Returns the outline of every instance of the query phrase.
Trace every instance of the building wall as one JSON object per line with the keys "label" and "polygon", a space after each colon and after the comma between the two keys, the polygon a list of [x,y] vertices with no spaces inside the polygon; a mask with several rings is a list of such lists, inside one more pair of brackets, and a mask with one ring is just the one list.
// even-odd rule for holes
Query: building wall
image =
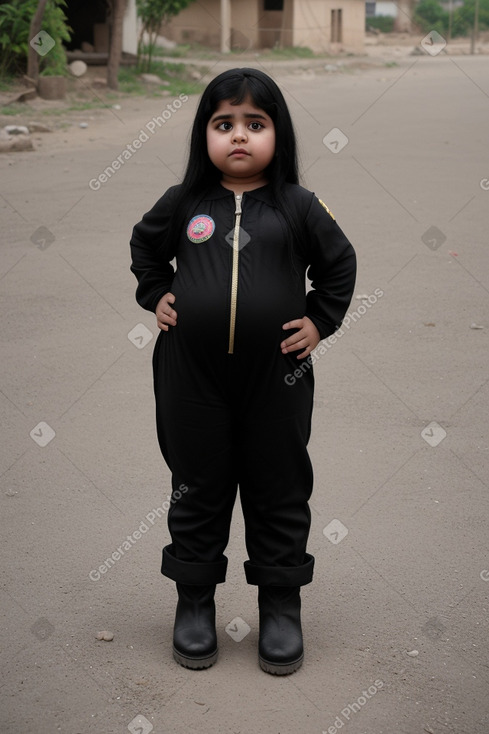
{"label": "building wall", "polygon": [[283,12],[279,11],[264,11],[260,16],[259,47],[264,48],[272,48],[283,45],[282,36],[283,36],[282,27]]}
{"label": "building wall", "polygon": [[138,38],[137,27],[137,23],[136,0],[127,0],[126,10],[125,12],[123,24],[123,37],[122,48],[123,52],[129,53],[137,55],[137,42]]}
{"label": "building wall", "polygon": [[231,48],[241,49],[258,48],[259,5],[260,6],[259,0],[231,0]]}
{"label": "building wall", "polygon": [[[317,52],[333,52],[342,49],[355,53],[362,52],[364,48],[365,22],[365,0],[309,0],[305,3],[295,0],[293,17],[293,46],[306,46]],[[342,10],[342,42],[333,42],[331,35],[331,26],[332,10],[338,10]]]}
{"label": "building wall", "polygon": [[[363,51],[365,30],[365,0],[284,0],[284,11],[263,11],[263,0],[231,0],[231,33],[230,44],[233,49],[245,49],[271,47],[277,44],[284,46],[306,46],[317,52],[331,52],[343,50],[359,53]],[[221,36],[220,13],[220,0],[203,0],[189,6],[161,30],[164,36],[179,43],[199,43],[216,49],[220,48]],[[331,11],[333,10],[342,9],[342,43],[331,43]]]}
{"label": "building wall", "polygon": [[[162,34],[178,43],[197,43],[218,49],[221,43],[221,13],[220,0],[205,0],[205,2],[193,3],[185,9],[166,26],[162,27]],[[231,28],[230,39],[226,39],[231,48],[239,49],[258,48],[258,0],[231,0]]]}
{"label": "building wall", "polygon": [[167,25],[162,27],[162,34],[168,38],[178,43],[197,43],[214,48],[219,48],[221,35],[220,16],[220,0],[208,0],[204,2],[193,3],[181,12]]}
{"label": "building wall", "polygon": [[375,4],[375,16],[383,16],[396,17],[398,12],[398,6],[396,3],[389,0],[378,0]]}

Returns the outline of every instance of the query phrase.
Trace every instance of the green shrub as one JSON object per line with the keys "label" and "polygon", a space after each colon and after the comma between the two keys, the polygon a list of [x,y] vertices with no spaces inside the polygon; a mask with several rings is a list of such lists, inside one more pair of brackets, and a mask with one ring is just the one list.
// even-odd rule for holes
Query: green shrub
{"label": "green shrub", "polygon": [[[433,30],[435,30],[447,39],[449,24],[449,14],[440,4],[437,0],[421,0],[416,7],[413,19],[420,31],[427,33]],[[475,4],[475,0],[465,0],[463,6],[456,8],[452,15],[451,33],[452,37],[461,36],[467,36],[471,34],[474,24]],[[489,29],[489,0],[479,0],[479,30],[485,30]]]}
{"label": "green shrub", "polygon": [[[465,0],[464,5],[456,9],[453,14],[452,27],[452,36],[466,36],[471,34],[474,24],[475,4],[475,0]],[[479,5],[479,14],[478,25],[480,30],[485,30],[489,29],[489,0],[480,0]]]}
{"label": "green shrub", "polygon": [[37,0],[17,0],[17,1],[0,4],[0,45],[1,49],[0,62],[0,74],[25,71],[28,47],[30,23],[37,6]]}
{"label": "green shrub", "polygon": [[[38,4],[38,0],[14,0],[10,2],[4,2],[0,4],[0,75],[7,73],[25,73],[29,46],[30,25]],[[66,69],[66,54],[61,42],[70,40],[70,29],[66,23],[66,17],[63,9],[66,5],[66,0],[49,0],[44,13],[42,27],[56,42],[55,47],[45,56],[40,58],[40,69],[46,69],[46,73],[63,73],[62,69]],[[48,68],[58,70],[48,72]]]}
{"label": "green shrub", "polygon": [[421,0],[416,7],[413,19],[421,31],[427,33],[434,30],[446,37],[448,30],[448,12],[446,12],[437,0]]}
{"label": "green shrub", "polygon": [[391,33],[393,30],[394,22],[394,18],[390,16],[380,16],[366,17],[366,28],[368,31],[369,27],[377,29],[384,33]]}

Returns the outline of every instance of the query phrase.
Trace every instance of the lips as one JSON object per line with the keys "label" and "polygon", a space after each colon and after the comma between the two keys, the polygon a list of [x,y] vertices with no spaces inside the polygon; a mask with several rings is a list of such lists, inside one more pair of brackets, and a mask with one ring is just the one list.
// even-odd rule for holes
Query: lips
{"label": "lips", "polygon": [[230,156],[239,155],[249,155],[248,151],[245,151],[247,150],[241,148],[237,148],[230,153]]}

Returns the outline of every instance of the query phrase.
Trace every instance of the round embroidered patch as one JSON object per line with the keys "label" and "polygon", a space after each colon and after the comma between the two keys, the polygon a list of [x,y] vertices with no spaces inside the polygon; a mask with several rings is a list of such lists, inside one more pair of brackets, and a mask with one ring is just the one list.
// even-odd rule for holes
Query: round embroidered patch
{"label": "round embroidered patch", "polygon": [[189,223],[187,229],[187,235],[190,241],[197,243],[203,242],[209,239],[215,231],[215,222],[209,215],[198,215],[193,217]]}

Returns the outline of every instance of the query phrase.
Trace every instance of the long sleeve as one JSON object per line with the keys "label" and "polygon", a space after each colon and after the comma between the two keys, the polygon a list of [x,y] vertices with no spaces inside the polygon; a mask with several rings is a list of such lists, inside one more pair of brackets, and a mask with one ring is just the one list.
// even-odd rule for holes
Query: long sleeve
{"label": "long sleeve", "polygon": [[132,261],[131,270],[135,275],[138,281],[136,292],[136,299],[140,306],[150,311],[155,312],[157,304],[163,295],[170,291],[174,275],[174,269],[170,262],[175,257],[176,243],[175,233],[169,233],[169,224],[173,209],[173,203],[177,186],[173,186],[159,199],[150,211],[145,214],[140,222],[134,226],[130,243]]}
{"label": "long sleeve", "polygon": [[356,255],[353,247],[340,228],[327,207],[314,195],[306,218],[305,225],[309,246],[309,267],[307,275],[311,282],[312,290],[308,291],[306,314],[314,323],[318,329],[321,339],[327,338],[339,328],[353,296],[356,274]]}

